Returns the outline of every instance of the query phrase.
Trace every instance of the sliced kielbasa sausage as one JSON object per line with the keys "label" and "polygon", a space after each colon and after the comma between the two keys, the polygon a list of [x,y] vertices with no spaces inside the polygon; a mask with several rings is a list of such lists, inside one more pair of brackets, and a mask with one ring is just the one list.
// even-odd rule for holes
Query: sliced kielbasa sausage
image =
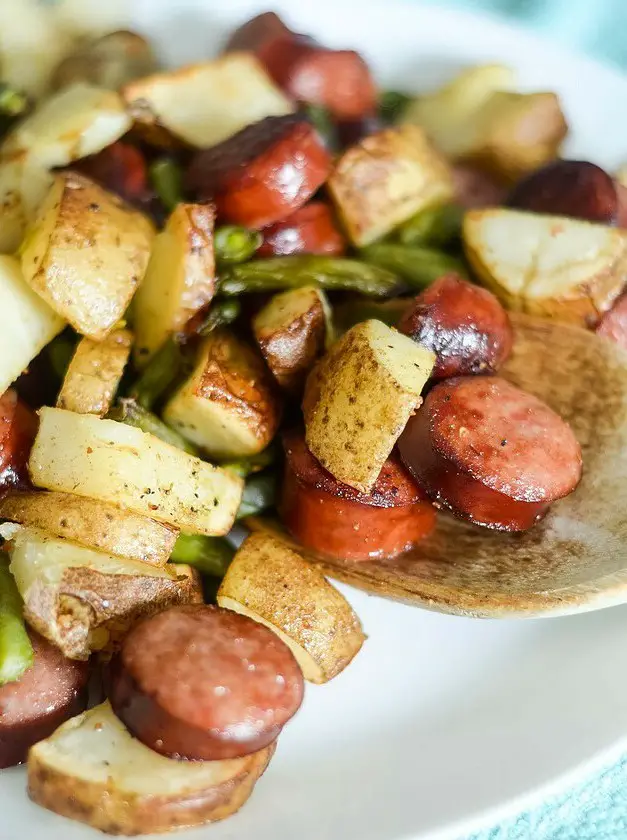
{"label": "sliced kielbasa sausage", "polygon": [[503,205],[506,198],[506,191],[494,178],[477,167],[467,164],[457,164],[452,167],[453,184],[456,202],[466,209],[471,209]]}
{"label": "sliced kielbasa sausage", "polygon": [[150,194],[146,162],[142,152],[132,144],[121,141],[112,144],[99,153],[85,158],[75,163],[72,168],[86,175],[107,189],[130,203],[139,204],[146,202]]}
{"label": "sliced kielbasa sausage", "polygon": [[263,242],[256,255],[266,257],[299,254],[315,254],[342,255],[346,248],[346,242],[336,223],[331,209],[323,202],[314,201],[304,206],[284,220],[262,230]]}
{"label": "sliced kielbasa sausage", "polygon": [[186,191],[199,200],[214,200],[221,220],[254,228],[262,228],[285,218],[307,202],[328,177],[331,166],[331,158],[314,128],[306,118],[294,114],[280,117],[268,117],[243,129],[232,137],[209,149],[201,151],[194,157],[186,174]]}
{"label": "sliced kielbasa sausage", "polygon": [[0,768],[6,768],[25,761],[29,748],[37,742],[49,736],[59,725],[85,708],[87,697],[88,664],[66,659],[59,650],[33,631],[29,632],[34,651],[34,663],[18,681],[0,686]]}
{"label": "sliced kielbasa sausage", "polygon": [[322,554],[339,559],[359,561],[385,556],[393,556],[408,550],[432,531],[435,525],[435,509],[394,455],[387,460],[371,493],[364,494],[338,481],[320,465],[307,447],[302,433],[293,432],[285,435],[286,469],[282,495],[281,516],[288,530],[304,546]]}
{"label": "sliced kielbasa sausage", "polygon": [[401,319],[398,329],[435,353],[436,361],[432,376],[435,380],[458,375],[494,373],[510,354],[513,344],[513,331],[508,315],[496,297],[490,292],[466,281],[453,273],[441,277],[427,289],[416,297]]}
{"label": "sliced kielbasa sausage", "polygon": [[27,466],[31,448],[37,431],[37,416],[18,397],[14,389],[9,389],[0,398],[0,495],[9,489],[30,487],[30,483],[28,475]]}
{"label": "sliced kielbasa sausage", "polygon": [[110,666],[108,690],[112,708],[133,735],[152,749],[167,756],[195,760],[220,760],[242,756],[263,748],[275,740],[284,725],[299,709],[303,696],[303,676],[291,651],[270,629],[240,614],[211,605],[188,605],[172,608],[142,621],[131,630]]}
{"label": "sliced kielbasa sausage", "polygon": [[568,424],[540,400],[498,377],[459,377],[440,383],[431,390],[423,405],[409,421],[399,440],[398,447],[404,464],[433,500],[474,523],[501,530],[516,531],[527,529],[546,512],[551,502],[567,495],[575,489],[581,477],[582,459],[580,446]]}
{"label": "sliced kielbasa sausage", "polygon": [[596,333],[611,340],[626,350],[627,350],[627,294],[623,294],[609,311],[601,319],[596,328]]}

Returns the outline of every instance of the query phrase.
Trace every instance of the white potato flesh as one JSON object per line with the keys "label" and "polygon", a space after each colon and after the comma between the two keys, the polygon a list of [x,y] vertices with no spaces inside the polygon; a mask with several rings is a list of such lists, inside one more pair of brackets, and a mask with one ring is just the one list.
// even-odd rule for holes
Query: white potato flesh
{"label": "white potato flesh", "polygon": [[157,124],[167,129],[178,138],[198,148],[208,148],[228,138],[244,127],[268,116],[289,114],[294,110],[293,105],[274,83],[253,54],[233,52],[207,62],[186,66],[137,80],[124,87],[122,93],[130,113],[138,123]]}
{"label": "white potato flesh", "polygon": [[145,746],[130,734],[106,702],[66,722],[49,737],[35,745],[28,755],[28,785],[30,797],[43,807],[110,833],[128,835],[164,832],[179,827],[188,827],[226,818],[243,805],[272,756],[274,745],[242,758],[219,761],[180,761],[162,756]]}
{"label": "white potato flesh", "polygon": [[11,159],[3,160],[0,154],[0,254],[12,254],[16,252],[22,241],[28,226],[35,218],[40,205],[48,193],[54,181],[53,175],[44,167],[27,157],[20,155]]}
{"label": "white potato flesh", "polygon": [[147,270],[133,303],[133,319],[136,335],[135,362],[142,367],[173,332],[179,331],[192,316],[210,302],[215,292],[215,263],[213,247],[213,234],[215,211],[212,205],[179,204],[170,216],[163,231],[155,238]]}
{"label": "white potato flesh", "polygon": [[0,394],[4,392],[12,382],[16,380],[38,354],[64,327],[66,322],[35,293],[24,280],[19,261],[12,256],[0,256],[0,311],[6,314],[0,334]]}
{"label": "white potato flesh", "polygon": [[0,156],[26,154],[46,168],[66,166],[81,158],[98,153],[125,134],[132,124],[120,97],[116,92],[99,88],[85,83],[76,83],[45,100],[10,134],[0,151]]}
{"label": "white potato flesh", "polygon": [[35,486],[66,492],[110,502],[191,533],[225,535],[233,525],[243,490],[243,481],[228,471],[212,466],[134,427],[89,415],[80,415],[60,409],[44,407],[40,411],[40,424],[29,462],[29,472]]}

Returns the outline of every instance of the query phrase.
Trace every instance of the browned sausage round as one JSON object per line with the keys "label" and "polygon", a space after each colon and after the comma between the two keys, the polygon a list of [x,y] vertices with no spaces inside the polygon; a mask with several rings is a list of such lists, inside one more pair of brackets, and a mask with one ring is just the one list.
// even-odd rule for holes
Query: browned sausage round
{"label": "browned sausage round", "polygon": [[29,631],[34,650],[34,663],[19,680],[0,687],[0,768],[10,767],[25,761],[28,750],[34,743],[47,737],[64,721],[81,712],[86,706],[88,669],[87,663],[66,659],[59,650],[37,634]]}
{"label": "browned sausage round", "polygon": [[524,178],[513,188],[508,201],[509,206],[538,213],[567,216],[593,222],[613,225],[618,223],[620,207],[619,194],[616,183],[612,177],[600,167],[588,161],[559,160],[549,163]]}
{"label": "browned sausage round", "polygon": [[265,257],[298,254],[319,254],[340,255],[345,252],[346,242],[335,221],[332,211],[325,203],[315,201],[307,204],[285,219],[263,230],[263,242],[256,256]]}
{"label": "browned sausage round", "polygon": [[398,329],[435,353],[436,361],[432,376],[436,380],[458,375],[488,373],[495,372],[510,354],[513,343],[513,332],[508,315],[495,296],[486,290],[467,282],[455,274],[447,274],[438,279],[427,289],[416,297],[402,317]]}
{"label": "browned sausage round", "polygon": [[72,168],[81,172],[94,180],[110,191],[115,193],[127,201],[133,203],[141,203],[147,201],[150,193],[146,163],[142,152],[132,144],[125,142],[119,141],[112,144],[99,153],[76,162]]}
{"label": "browned sausage round", "polygon": [[331,158],[311,123],[298,114],[277,117],[268,117],[243,129],[232,137],[214,147],[197,153],[186,174],[186,189],[189,194],[203,200],[214,200],[221,220],[254,228],[261,228],[284,219],[308,201],[330,174]]}
{"label": "browned sausage round", "polygon": [[0,398],[0,494],[11,488],[24,488],[30,486],[27,467],[31,447],[37,431],[37,416],[18,398],[14,389],[9,389]]}
{"label": "browned sausage round", "polygon": [[171,757],[199,760],[219,760],[242,756],[263,748],[275,740],[284,725],[299,709],[303,696],[303,676],[291,651],[271,630],[242,615],[210,605],[187,605],[169,609],[141,622],[131,630],[111,665],[108,691],[112,708],[133,735],[155,751]]}
{"label": "browned sausage round", "polygon": [[457,164],[452,167],[453,182],[456,202],[467,209],[471,209],[502,205],[505,201],[506,191],[493,177],[475,166],[464,164]]}
{"label": "browned sausage round", "polygon": [[384,556],[391,557],[408,550],[432,531],[435,525],[435,509],[394,455],[388,459],[371,493],[365,494],[339,482],[321,466],[308,449],[302,433],[292,432],[285,436],[284,441],[287,463],[282,495],[281,514],[286,527],[302,545],[319,553],[340,559],[359,561]]}
{"label": "browned sausage round", "polygon": [[237,28],[231,35],[225,47],[225,51],[253,51],[264,64],[266,59],[277,47],[277,42],[282,39],[299,37],[293,31],[289,29],[277,14],[273,12],[266,12],[256,16]]}
{"label": "browned sausage round", "polygon": [[428,395],[423,405],[410,420],[399,440],[399,451],[404,464],[434,500],[474,523],[501,530],[512,531],[526,530],[546,512],[550,503],[571,493],[580,481],[582,466],[581,449],[570,427],[542,401],[498,377],[461,377],[440,383]]}
{"label": "browned sausage round", "polygon": [[627,295],[625,294],[619,298],[610,311],[603,316],[596,328],[596,333],[611,340],[620,346],[627,350]]}

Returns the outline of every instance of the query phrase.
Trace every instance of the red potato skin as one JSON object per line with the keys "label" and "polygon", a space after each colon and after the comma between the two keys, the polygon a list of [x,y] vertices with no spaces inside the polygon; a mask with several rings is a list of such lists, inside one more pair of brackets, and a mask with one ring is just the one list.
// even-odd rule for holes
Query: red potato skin
{"label": "red potato skin", "polygon": [[436,361],[432,376],[436,380],[462,375],[494,373],[511,353],[513,342],[513,330],[507,313],[493,294],[464,280],[453,273],[441,277],[415,298],[406,311],[398,326],[399,331],[407,335],[436,354]]}
{"label": "red potato skin", "polygon": [[107,682],[108,694],[113,710],[133,735],[153,750],[171,758],[194,760],[223,760],[247,755],[270,745],[301,705],[304,689],[303,675],[291,651],[271,630],[249,618],[219,607],[204,604],[174,607],[140,622],[127,635],[120,651],[111,662]]}
{"label": "red potato skin", "polygon": [[13,389],[9,389],[0,398],[0,496],[10,489],[25,489],[31,486],[28,474],[27,465],[33,441],[37,432],[38,424],[36,414],[21,401]]}
{"label": "red potato skin", "polygon": [[395,457],[388,459],[371,494],[365,495],[339,482],[321,466],[307,448],[302,433],[289,433],[284,439],[286,466],[280,511],[285,527],[303,546],[326,556],[359,562],[379,557],[392,557],[410,549],[434,530],[436,516],[435,509]]}
{"label": "red potato skin", "polygon": [[499,206],[505,203],[507,195],[505,188],[498,183],[493,177],[472,165],[459,164],[452,166],[453,183],[456,202],[466,209],[477,209],[494,206]]}
{"label": "red potato skin", "polygon": [[623,294],[614,305],[612,309],[603,316],[596,328],[596,333],[614,342],[627,351],[627,295]]}
{"label": "red potato skin", "polygon": [[301,116],[290,115],[282,117],[269,117],[245,128],[221,144],[200,152],[194,157],[186,175],[186,191],[202,200],[214,200],[220,220],[257,229],[263,228],[285,219],[306,203],[326,180],[331,171],[331,157],[311,124]]}
{"label": "red potato skin", "polygon": [[29,632],[34,651],[34,663],[18,681],[0,687],[0,768],[6,768],[25,762],[30,746],[51,735],[63,722],[85,710],[87,699],[88,663],[66,659],[60,651],[33,631]]}
{"label": "red potato skin", "polygon": [[322,202],[310,202],[282,221],[263,229],[263,242],[256,255],[262,257],[283,256],[297,254],[322,254],[338,256],[344,254],[346,249],[346,242],[336,223],[331,209]]}
{"label": "red potato skin", "polygon": [[444,506],[462,518],[495,530],[525,531],[544,515],[552,502],[567,495],[575,489],[581,477],[582,465],[581,450],[569,426],[541,401],[497,377],[459,377],[440,383],[428,395],[421,409],[411,418],[399,440],[398,447],[403,463],[436,504]]}

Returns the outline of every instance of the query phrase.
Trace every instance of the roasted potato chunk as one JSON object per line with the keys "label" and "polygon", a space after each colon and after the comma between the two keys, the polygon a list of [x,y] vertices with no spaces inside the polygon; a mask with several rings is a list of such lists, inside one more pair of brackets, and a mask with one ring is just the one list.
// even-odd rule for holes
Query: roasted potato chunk
{"label": "roasted potato chunk", "polygon": [[226,534],[232,526],[242,497],[243,481],[232,473],[202,461],[134,427],[88,415],[81,415],[55,408],[44,407],[40,411],[40,424],[29,462],[29,471],[33,485],[112,503],[189,532],[218,536]]}
{"label": "roasted potato chunk", "polygon": [[557,95],[550,92],[528,93],[524,94],[513,91],[514,75],[510,68],[499,65],[483,65],[466,70],[447,85],[431,94],[419,97],[405,110],[404,123],[420,125],[443,153],[456,160],[475,161],[505,180],[512,181],[555,158],[568,129]]}
{"label": "roasted potato chunk", "polygon": [[85,177],[72,172],[57,174],[53,186],[40,209],[39,214],[21,249],[22,269],[29,285],[80,333],[98,341],[104,339],[121,319],[144,274],[148,262],[154,230],[147,218]]}
{"label": "roasted potato chunk", "polygon": [[35,219],[41,203],[45,198],[53,183],[53,175],[45,168],[29,157],[3,158],[0,152],[0,254],[14,254],[20,245],[29,224]]}
{"label": "roasted potato chunk", "polygon": [[331,336],[331,313],[325,293],[318,288],[306,286],[276,295],[253,318],[253,329],[255,337],[267,364],[280,386],[291,392],[301,392],[307,374],[318,357],[322,355]]}
{"label": "roasted potato chunk", "polygon": [[269,444],[276,432],[280,418],[280,406],[271,378],[260,357],[240,338],[226,329],[219,329],[211,333],[202,343],[194,372],[167,404],[164,411],[164,420],[212,457],[219,459],[242,457],[259,453]]}
{"label": "roasted potato chunk", "polygon": [[38,529],[4,524],[3,531],[10,536],[9,551],[11,559],[10,568],[24,602],[24,615],[29,624],[63,652],[68,658],[85,660],[93,651],[113,648],[127,629],[141,617],[160,611],[173,604],[202,602],[202,592],[199,579],[191,569],[177,564],[159,567],[120,558],[47,535]]}
{"label": "roasted potato chunk", "polygon": [[291,113],[294,109],[291,103],[270,78],[260,63],[252,54],[236,52],[221,56],[217,59],[149,76],[126,85],[121,92],[129,112],[139,129],[146,129],[152,141],[159,140],[158,128],[165,129],[163,140],[168,145],[171,135],[195,147],[205,148],[218,144],[246,126],[269,116]]}
{"label": "roasted potato chunk", "polygon": [[157,566],[164,566],[170,557],[179,532],[171,526],[101,501],[59,492],[34,491],[11,494],[0,501],[0,517],[27,526],[40,529],[48,534],[125,559]]}
{"label": "roasted potato chunk", "polygon": [[381,237],[414,214],[427,207],[451,201],[453,194],[452,176],[446,162],[430,144],[422,130],[415,126],[407,125],[388,129],[367,137],[346,151],[339,159],[328,181],[328,187],[347,232],[354,245],[364,246]]}
{"label": "roasted potato chunk", "polygon": [[85,82],[107,89],[116,90],[136,79],[158,71],[158,63],[153,50],[148,41],[136,33],[126,30],[116,30],[82,44],[58,64],[54,71],[51,84],[55,90],[79,82]]}
{"label": "roasted potato chunk", "polygon": [[180,330],[190,318],[211,301],[216,287],[213,241],[215,210],[211,204],[179,204],[170,216],[163,231],[156,236],[147,270],[133,303],[133,317],[137,340],[135,350],[136,364],[144,365],[172,333]]}
{"label": "roasted potato chunk", "polygon": [[95,414],[102,417],[108,412],[112,404],[130,354],[133,335],[127,330],[121,329],[111,333],[100,343],[84,337],[79,343],[69,366],[57,400],[57,407],[82,414]]}
{"label": "roasted potato chunk", "polygon": [[422,404],[421,392],[433,369],[435,358],[434,354],[379,321],[369,320],[354,326],[334,345],[313,370],[307,381],[303,404],[307,445],[315,457],[337,480],[366,493],[371,490],[387,458],[411,415]]}
{"label": "roasted potato chunk", "polygon": [[229,567],[218,591],[217,600],[219,605],[245,615],[269,627],[290,647],[300,666],[306,679],[315,683],[324,683],[336,676],[348,665],[359,651],[365,639],[359,620],[347,601],[324,577],[323,573],[283,542],[267,534],[255,532],[243,543]]}
{"label": "roasted potato chunk", "polygon": [[603,313],[609,310],[627,282],[627,238],[624,230],[564,217],[543,215],[500,208],[471,211],[465,215],[463,238],[466,255],[477,276],[508,308],[585,326],[594,325]]}
{"label": "roasted potato chunk", "polygon": [[52,811],[111,834],[133,835],[160,833],[224,819],[237,811],[248,799],[256,782],[266,768],[274,751],[274,745],[242,758],[208,762],[180,761],[157,754],[131,735],[106,702],[66,722],[51,736],[35,745],[28,757],[28,794],[34,802]]}
{"label": "roasted potato chunk", "polygon": [[6,316],[0,334],[0,394],[4,393],[10,384],[17,379],[48,342],[61,332],[66,322],[28,286],[24,279],[19,261],[12,256],[0,256],[0,309]]}

